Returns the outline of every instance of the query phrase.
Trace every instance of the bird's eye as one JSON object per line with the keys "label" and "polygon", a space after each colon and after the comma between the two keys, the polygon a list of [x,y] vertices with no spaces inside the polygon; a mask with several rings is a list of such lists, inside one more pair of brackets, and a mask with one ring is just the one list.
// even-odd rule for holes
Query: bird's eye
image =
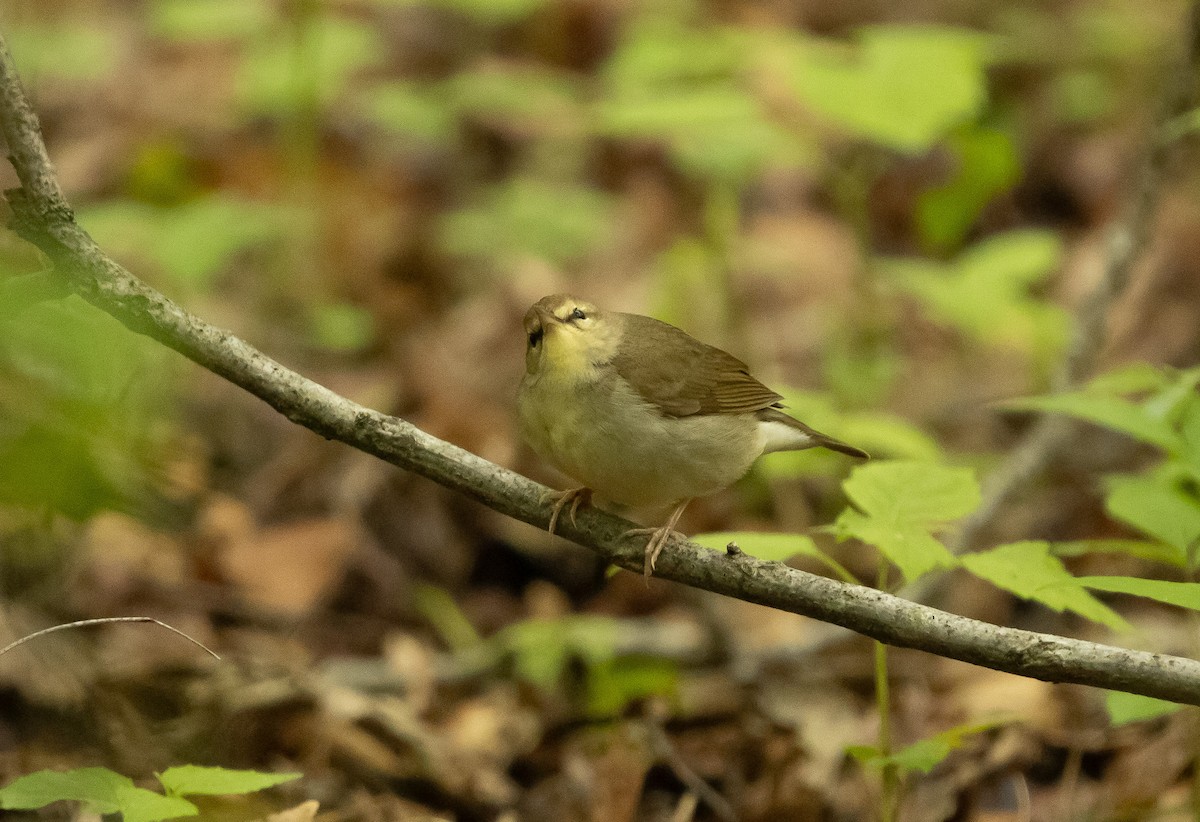
{"label": "bird's eye", "polygon": [[584,311],[579,307],[575,307],[568,317],[568,321],[581,320],[586,319],[586,315]]}
{"label": "bird's eye", "polygon": [[537,347],[541,340],[544,333],[543,329],[540,327],[529,333],[528,338],[529,346],[532,348]]}

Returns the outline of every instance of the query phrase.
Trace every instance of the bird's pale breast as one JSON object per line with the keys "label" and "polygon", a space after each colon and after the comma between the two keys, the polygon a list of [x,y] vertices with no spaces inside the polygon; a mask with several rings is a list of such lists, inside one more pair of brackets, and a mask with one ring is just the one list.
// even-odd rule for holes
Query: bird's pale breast
{"label": "bird's pale breast", "polygon": [[594,381],[561,379],[545,372],[539,375],[527,375],[517,402],[522,435],[541,456],[572,478],[612,500],[634,506],[657,506],[711,493],[737,481],[763,451],[765,441],[758,422],[751,414],[667,417],[643,400],[625,381],[611,374]]}

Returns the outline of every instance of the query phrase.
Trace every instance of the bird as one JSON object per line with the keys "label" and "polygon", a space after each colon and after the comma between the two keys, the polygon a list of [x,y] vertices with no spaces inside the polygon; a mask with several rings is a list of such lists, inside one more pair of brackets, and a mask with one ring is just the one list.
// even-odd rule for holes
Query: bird
{"label": "bird", "polygon": [[861,459],[869,458],[867,452],[817,431],[785,413],[781,396],[756,379],[741,360],[665,322],[643,315],[603,310],[585,300],[564,293],[542,297],[525,313],[526,366],[517,397],[518,428],[522,437],[540,457],[581,485],[548,495],[544,502],[553,502],[548,531],[552,534],[565,508],[573,524],[579,507],[590,502],[594,491],[607,500],[635,508],[674,507],[664,526],[631,530],[628,534],[649,534],[642,571],[648,580],[689,501],[732,485],[765,453],[821,447]]}

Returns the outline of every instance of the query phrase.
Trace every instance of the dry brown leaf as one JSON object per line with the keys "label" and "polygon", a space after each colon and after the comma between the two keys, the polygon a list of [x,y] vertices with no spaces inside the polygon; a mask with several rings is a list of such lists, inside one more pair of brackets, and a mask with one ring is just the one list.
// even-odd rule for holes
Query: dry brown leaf
{"label": "dry brown leaf", "polygon": [[312,519],[266,528],[252,536],[230,540],[218,550],[217,561],[225,577],[238,587],[245,598],[258,607],[291,616],[300,616],[315,606],[340,580],[347,561],[361,538],[358,528],[349,521],[341,519]]}
{"label": "dry brown leaf", "polygon": [[260,822],[312,822],[319,808],[319,803],[315,800],[310,800],[291,808],[270,815]]}

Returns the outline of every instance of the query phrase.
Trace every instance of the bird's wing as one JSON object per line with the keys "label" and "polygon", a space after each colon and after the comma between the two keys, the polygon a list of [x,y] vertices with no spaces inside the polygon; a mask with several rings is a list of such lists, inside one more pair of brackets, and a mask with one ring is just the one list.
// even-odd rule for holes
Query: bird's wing
{"label": "bird's wing", "polygon": [[[618,353],[612,362],[618,374],[626,380],[642,398],[668,416],[681,417],[695,415],[749,413],[776,406],[782,398],[749,374],[748,367],[732,355],[706,344],[663,322],[639,315],[627,314],[623,316],[624,354]],[[630,350],[655,352],[653,356],[630,354]]]}

